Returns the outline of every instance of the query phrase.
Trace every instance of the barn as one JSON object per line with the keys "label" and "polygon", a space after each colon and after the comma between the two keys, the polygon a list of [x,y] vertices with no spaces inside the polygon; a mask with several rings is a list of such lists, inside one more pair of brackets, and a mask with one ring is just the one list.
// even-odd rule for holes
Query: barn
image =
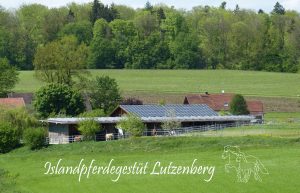
{"label": "barn", "polygon": [[[193,94],[185,96],[183,104],[205,104],[207,105],[215,111],[217,112],[224,111],[229,111],[229,105],[231,101],[235,94],[229,93],[212,94],[205,92],[207,93],[201,94]],[[257,120],[263,120],[264,113],[264,109],[263,104],[261,101],[250,101],[248,100],[246,101],[250,115],[255,116]]]}
{"label": "barn", "polygon": [[[251,116],[221,116],[207,105],[203,104],[183,105],[185,104],[171,104],[167,105],[120,105],[111,113],[109,117],[98,117],[92,118],[102,125],[103,131],[96,134],[96,140],[105,140],[105,134],[110,133],[117,135],[118,131],[115,125],[123,119],[125,115],[132,114],[140,117],[145,125],[145,135],[151,135],[152,129],[161,130],[161,124],[167,120],[171,120],[175,119],[181,123],[182,127],[188,127],[206,125],[240,122],[249,122],[254,118]],[[79,122],[87,118],[50,118],[44,121],[49,124],[49,142],[53,144],[66,143],[72,142],[75,136],[81,135],[77,128]]]}
{"label": "barn", "polygon": [[23,98],[0,98],[0,108],[8,109],[12,109],[21,108],[25,107],[25,103]]}

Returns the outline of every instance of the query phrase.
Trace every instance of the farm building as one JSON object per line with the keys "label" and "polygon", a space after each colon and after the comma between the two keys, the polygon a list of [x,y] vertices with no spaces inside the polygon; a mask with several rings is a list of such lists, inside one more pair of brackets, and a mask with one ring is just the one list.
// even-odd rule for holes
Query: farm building
{"label": "farm building", "polygon": [[[218,112],[223,111],[229,111],[229,105],[231,101],[234,96],[235,95],[230,93],[212,94],[207,93],[203,94],[194,94],[185,96],[183,104],[205,104],[207,105],[214,110]],[[257,118],[255,119],[263,120],[264,112],[263,103],[260,101],[246,101],[250,115],[254,116]]]}
{"label": "farm building", "polygon": [[[250,116],[219,116],[216,112],[206,105],[201,104],[191,105],[175,104],[177,105],[121,105],[113,111],[109,117],[104,117],[92,118],[102,125],[103,130],[97,134],[97,140],[105,140],[105,134],[111,133],[118,136],[118,129],[116,128],[116,124],[126,117],[123,116],[130,113],[140,117],[146,126],[145,131],[145,135],[151,135],[153,129],[161,130],[161,124],[167,120],[175,120],[181,123],[182,127],[186,127],[206,125],[241,122],[249,122],[254,118]],[[79,122],[87,118],[50,118],[45,121],[49,124],[49,139],[50,143],[70,143],[74,137],[81,134],[77,129]],[[173,112],[171,117],[169,112]]]}
{"label": "farm building", "polygon": [[25,103],[23,98],[0,98],[0,108],[11,109],[20,108],[25,107]]}

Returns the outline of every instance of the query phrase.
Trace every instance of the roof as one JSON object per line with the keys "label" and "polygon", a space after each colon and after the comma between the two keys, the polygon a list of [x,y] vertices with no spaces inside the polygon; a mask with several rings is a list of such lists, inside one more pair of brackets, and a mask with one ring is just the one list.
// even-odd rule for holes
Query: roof
{"label": "roof", "polygon": [[32,93],[9,93],[8,96],[8,98],[23,98],[26,105],[27,104],[31,104],[33,100],[34,96],[34,94]]}
{"label": "roof", "polygon": [[18,108],[25,107],[25,103],[23,98],[0,98],[0,107],[9,108]]}
{"label": "roof", "polygon": [[[197,94],[187,95],[184,100],[184,104],[206,104],[211,108],[216,111],[221,111],[223,110],[228,111],[229,109],[229,105],[231,101],[234,96],[234,94],[230,93],[223,93],[221,94]],[[263,103],[260,101],[246,101],[250,114],[259,114],[263,113]]]}
{"label": "roof", "polygon": [[[141,117],[141,120],[145,123],[159,122],[163,122],[167,120],[172,120],[176,119],[177,121],[184,122],[202,122],[213,121],[217,122],[228,121],[250,121],[254,119],[254,117],[252,116],[196,116],[180,117],[172,118],[174,117],[169,117],[163,116],[165,117]],[[88,119],[93,119],[97,121],[99,123],[105,124],[106,123],[117,123],[123,119],[127,118],[125,117],[96,117],[94,118],[48,118],[47,120],[43,120],[43,122],[51,123],[56,124],[77,124],[81,121]]]}
{"label": "roof", "polygon": [[165,105],[120,105],[119,108],[120,108],[126,112],[141,117],[162,117],[171,116],[167,114],[172,114],[174,111],[174,116],[179,117],[190,117],[195,116],[193,117],[208,116],[217,116],[219,115],[215,111],[205,104],[193,104],[189,105],[179,104],[169,104]]}
{"label": "roof", "polygon": [[260,101],[246,101],[248,107],[248,111],[249,110],[251,114],[260,114],[264,112],[263,103]]}

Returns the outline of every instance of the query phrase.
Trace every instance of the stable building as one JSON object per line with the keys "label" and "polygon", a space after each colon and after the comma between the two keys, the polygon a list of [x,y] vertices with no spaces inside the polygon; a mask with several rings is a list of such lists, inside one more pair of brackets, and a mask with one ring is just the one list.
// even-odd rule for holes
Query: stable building
{"label": "stable building", "polygon": [[[126,118],[126,115],[131,114],[140,117],[145,126],[145,135],[151,135],[152,129],[161,130],[161,124],[166,121],[173,120],[180,122],[182,127],[186,127],[207,125],[229,123],[242,123],[249,122],[254,119],[252,116],[221,116],[207,105],[203,104],[184,105],[184,104],[172,104],[170,105],[121,105],[114,110],[109,117],[98,117],[92,118],[100,124],[103,130],[97,134],[96,140],[105,140],[105,134],[111,134],[118,135],[118,130],[116,126],[121,120]],[[74,136],[79,136],[80,132],[77,130],[79,122],[88,118],[50,118],[44,121],[48,123],[49,127],[49,143],[56,144],[74,142]]]}

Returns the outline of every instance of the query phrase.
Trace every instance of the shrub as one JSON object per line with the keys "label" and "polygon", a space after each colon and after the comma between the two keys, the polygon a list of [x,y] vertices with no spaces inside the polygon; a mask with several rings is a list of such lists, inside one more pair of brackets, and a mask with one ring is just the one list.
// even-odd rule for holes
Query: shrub
{"label": "shrub", "polygon": [[22,136],[23,132],[26,128],[35,127],[41,126],[41,123],[24,108],[20,108],[18,109],[0,109],[0,119],[4,121],[8,122],[15,126],[18,130],[19,133],[20,131],[20,136]]}
{"label": "shrub", "polygon": [[39,149],[45,146],[46,144],[46,132],[44,128],[29,128],[24,131],[23,138],[26,146],[31,147],[29,148],[33,150],[35,149]]}
{"label": "shrub", "polygon": [[97,132],[101,130],[101,125],[98,123],[93,119],[86,119],[82,121],[80,121],[78,130],[79,130],[84,137],[84,140],[92,140],[96,133]]}
{"label": "shrub", "polygon": [[239,94],[235,95],[230,103],[230,112],[234,115],[248,115],[249,113],[246,102],[243,96]]}
{"label": "shrub", "polygon": [[143,135],[143,132],[145,128],[145,126],[141,119],[139,117],[132,115],[130,115],[120,121],[120,123],[116,126],[123,129],[126,131],[127,131],[133,135],[131,136],[138,137],[139,137]]}
{"label": "shrub", "polygon": [[17,128],[11,125],[10,123],[6,122],[1,122],[0,125],[0,153],[5,153],[10,151],[18,146],[20,141],[20,133],[19,133]]}

